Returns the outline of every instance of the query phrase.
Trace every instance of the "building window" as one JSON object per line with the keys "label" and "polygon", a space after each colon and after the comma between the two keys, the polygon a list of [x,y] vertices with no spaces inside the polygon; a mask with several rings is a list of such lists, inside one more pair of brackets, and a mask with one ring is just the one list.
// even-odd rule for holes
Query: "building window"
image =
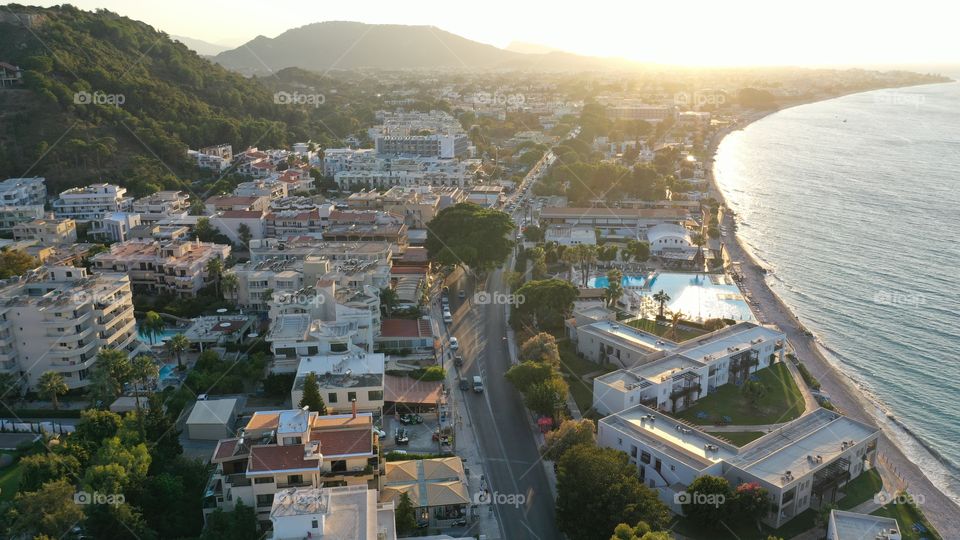
{"label": "building window", "polygon": [[314,529],[318,529],[319,527],[319,525],[318,520],[314,520],[316,519],[312,520],[311,521],[311,528]]}
{"label": "building window", "polygon": [[635,445],[631,445],[631,450],[630,454],[632,458],[636,458],[638,453],[638,449]]}
{"label": "building window", "polygon": [[274,481],[273,477],[260,477],[254,479],[254,483],[257,484],[272,484]]}
{"label": "building window", "polygon": [[274,496],[273,494],[261,494],[256,496],[257,507],[272,507],[273,500]]}
{"label": "building window", "polygon": [[301,444],[302,442],[302,437],[298,436],[294,436],[296,437],[284,437],[283,440],[283,445],[292,445]]}
{"label": "building window", "polygon": [[357,396],[356,392],[348,392],[348,402],[351,402],[356,401],[357,397]]}
{"label": "building window", "polygon": [[651,461],[651,454],[645,451],[641,451],[640,461],[645,464],[649,464]]}
{"label": "building window", "polygon": [[371,401],[379,401],[383,399],[383,392],[381,391],[368,391],[368,400]]}
{"label": "building window", "polygon": [[337,394],[335,393],[328,393],[328,398],[327,403],[334,404],[332,403],[337,403]]}

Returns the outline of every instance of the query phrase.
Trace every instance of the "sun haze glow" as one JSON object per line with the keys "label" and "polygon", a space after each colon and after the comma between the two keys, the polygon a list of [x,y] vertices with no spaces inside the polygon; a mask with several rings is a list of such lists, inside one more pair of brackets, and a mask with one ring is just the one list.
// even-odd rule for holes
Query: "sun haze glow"
{"label": "sun haze glow", "polygon": [[[226,1],[169,0],[162,2],[130,2],[126,0],[74,0],[70,3],[83,9],[104,8],[148,23],[168,33],[235,47],[259,35],[274,37],[286,30],[318,21],[349,20],[371,23],[429,24],[471,39],[503,47],[516,40],[587,55],[620,57],[645,62],[699,66],[791,65],[856,65],[960,62],[960,50],[953,39],[956,16],[950,16],[951,3],[926,0],[910,2],[830,1],[816,0],[799,4],[751,0],[727,2],[693,0],[677,3],[603,0],[580,4],[486,0],[480,2],[420,1],[411,4],[390,1],[320,2],[277,0],[268,3],[246,0]],[[38,2],[45,6],[61,2]]]}

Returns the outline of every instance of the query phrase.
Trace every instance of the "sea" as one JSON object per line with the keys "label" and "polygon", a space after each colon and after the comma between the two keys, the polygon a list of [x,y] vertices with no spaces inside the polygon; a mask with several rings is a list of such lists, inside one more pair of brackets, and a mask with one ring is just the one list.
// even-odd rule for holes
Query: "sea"
{"label": "sea", "polygon": [[[728,135],[719,145],[714,164],[715,177],[738,221],[737,233],[768,272],[768,283],[816,337],[830,360],[852,378],[877,408],[872,412],[907,454],[945,494],[960,502],[960,81],[862,93],[781,110]],[[945,73],[959,81],[960,73]]]}

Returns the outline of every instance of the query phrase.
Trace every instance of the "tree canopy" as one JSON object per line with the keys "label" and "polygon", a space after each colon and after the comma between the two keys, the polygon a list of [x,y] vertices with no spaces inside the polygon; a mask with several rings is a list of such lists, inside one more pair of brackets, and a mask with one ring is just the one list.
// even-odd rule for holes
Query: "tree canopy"
{"label": "tree canopy", "polygon": [[509,215],[501,211],[483,208],[471,203],[460,203],[439,212],[427,225],[427,236],[426,247],[431,258],[443,265],[464,265],[474,270],[483,271],[497,267],[506,260],[514,246],[514,241],[510,233],[516,228]]}

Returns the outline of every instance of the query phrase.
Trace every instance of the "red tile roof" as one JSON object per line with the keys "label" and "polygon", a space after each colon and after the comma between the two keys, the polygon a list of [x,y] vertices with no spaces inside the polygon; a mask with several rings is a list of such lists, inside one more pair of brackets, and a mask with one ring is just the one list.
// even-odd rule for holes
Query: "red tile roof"
{"label": "red tile roof", "polygon": [[381,322],[381,337],[428,337],[433,335],[430,321],[422,319],[383,319]]}
{"label": "red tile roof", "polygon": [[373,444],[372,431],[367,428],[362,429],[327,431],[312,431],[310,440],[319,440],[321,444],[320,450],[325,458],[350,454],[367,454],[372,453]]}
{"label": "red tile roof", "polygon": [[330,213],[329,218],[330,221],[335,222],[341,221],[350,223],[361,222],[374,222],[376,218],[376,214],[373,212],[346,212],[334,210]]}
{"label": "red tile roof", "polygon": [[426,266],[417,266],[411,265],[409,266],[393,266],[391,269],[391,274],[401,274],[405,275],[410,274],[416,275],[417,274],[425,275],[429,272]]}
{"label": "red tile roof", "polygon": [[219,441],[214,454],[213,461],[220,460],[233,457],[239,440],[235,438],[233,439],[227,439]]}
{"label": "red tile roof", "polygon": [[247,471],[251,473],[303,469],[319,469],[321,461],[316,459],[308,460],[304,459],[304,444],[284,445],[254,446],[251,450]]}

